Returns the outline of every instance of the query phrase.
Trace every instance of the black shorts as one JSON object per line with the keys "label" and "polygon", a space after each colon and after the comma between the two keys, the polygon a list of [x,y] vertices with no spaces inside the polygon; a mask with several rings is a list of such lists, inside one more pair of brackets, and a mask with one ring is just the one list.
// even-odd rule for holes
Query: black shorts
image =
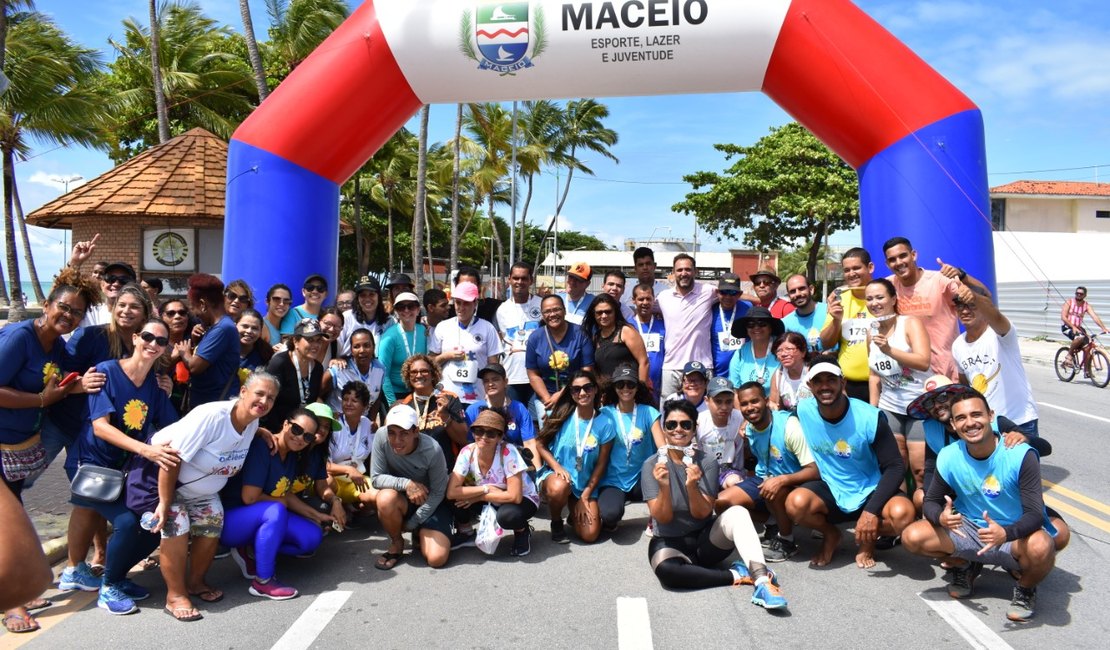
{"label": "black shorts", "polygon": [[[836,524],[857,521],[864,510],[864,505],[851,512],[845,512],[839,508],[829,487],[823,480],[815,480],[804,483],[800,487],[815,493],[825,504],[827,511],[826,521],[830,524]],[[870,492],[863,502],[865,506],[870,496]]]}
{"label": "black shorts", "polygon": [[864,381],[846,380],[846,388],[845,390],[848,396],[866,402],[868,402],[870,398],[870,393],[869,382],[865,380]]}
{"label": "black shorts", "polygon": [[1063,324],[1061,326],[1061,332],[1070,340],[1075,340],[1078,336],[1086,337],[1090,337],[1084,327],[1073,328]]}
{"label": "black shorts", "polygon": [[710,540],[710,532],[716,517],[710,519],[702,529],[683,536],[671,537],[652,536],[648,546],[648,553],[649,563],[659,549],[668,548],[676,550],[683,554],[693,564],[705,567],[713,567],[719,565],[733,553],[735,548],[721,549],[712,544]]}
{"label": "black shorts", "polygon": [[[427,529],[443,533],[449,540],[452,534],[454,517],[452,510],[451,503],[445,498],[437,507],[430,516],[415,528],[415,530]],[[404,518],[406,522],[415,514],[419,507],[410,502],[406,514]]]}

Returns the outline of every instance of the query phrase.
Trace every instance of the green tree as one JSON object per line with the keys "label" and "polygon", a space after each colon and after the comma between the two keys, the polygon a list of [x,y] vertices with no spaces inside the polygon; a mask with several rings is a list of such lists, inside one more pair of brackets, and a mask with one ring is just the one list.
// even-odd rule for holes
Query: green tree
{"label": "green tree", "polygon": [[852,228],[859,223],[858,178],[854,170],[802,126],[795,122],[774,129],[752,146],[717,144],[714,148],[726,154],[726,160],[738,159],[722,173],[704,171],[684,176],[696,191],[687,194],[685,200],[672,206],[673,211],[694,215],[700,225],[710,233],[722,238],[731,238],[743,231],[743,244],[761,250],[782,249],[801,242],[807,243],[806,275],[812,283],[823,239],[836,232]]}
{"label": "green tree", "polygon": [[[0,155],[3,169],[5,238],[9,284],[12,288],[10,320],[18,320],[24,307],[13,230],[13,205],[17,191],[14,169],[15,157],[26,159],[31,149],[30,141],[61,144],[77,144],[94,147],[103,145],[104,99],[93,80],[101,64],[95,51],[81,46],[66,35],[45,15],[33,12],[9,15],[4,71],[11,81],[10,89],[0,98]],[[30,271],[34,273],[33,260],[29,259]]]}
{"label": "green tree", "polygon": [[469,180],[476,197],[480,197],[486,201],[486,216],[490,221],[490,231],[496,250],[496,260],[501,269],[505,267],[503,242],[497,227],[493,225],[495,202],[511,203],[511,196],[505,196],[510,191],[509,166],[511,159],[511,115],[498,103],[469,104],[464,120],[464,126],[471,136],[478,165],[472,170]]}
{"label": "green tree", "polygon": [[248,53],[248,59],[250,63],[260,103],[266,99],[269,93],[268,84],[261,53],[254,30],[249,0],[239,0],[240,15],[243,26],[243,34]]}
{"label": "green tree", "polygon": [[[190,2],[170,2],[162,7],[159,19],[161,71],[168,109],[171,135],[177,135],[195,127],[202,127],[226,139],[254,108],[257,99],[249,66],[241,53],[244,49],[242,37],[203,14],[198,5]],[[132,17],[123,21],[124,33],[122,41],[108,40],[118,55],[105,79],[105,86],[114,96],[114,107],[119,123],[112,131],[110,157],[117,163],[126,160],[159,142],[154,101],[149,30]]]}
{"label": "green tree", "polygon": [[155,100],[159,143],[164,143],[170,139],[169,119],[168,110],[161,71],[160,44],[160,24],[158,19],[157,0],[149,0],[149,49],[151,62],[152,82],[152,87]]}
{"label": "green tree", "polygon": [[343,0],[265,0],[271,23],[267,46],[269,74],[279,82],[285,78],[327,38],[349,16],[349,9]]}
{"label": "green tree", "polygon": [[517,157],[519,175],[525,179],[526,193],[521,213],[521,224],[518,230],[519,237],[518,252],[519,259],[529,259],[524,253],[528,214],[534,190],[534,179],[551,160],[558,132],[558,127],[561,111],[556,103],[546,100],[524,102],[519,127]]}

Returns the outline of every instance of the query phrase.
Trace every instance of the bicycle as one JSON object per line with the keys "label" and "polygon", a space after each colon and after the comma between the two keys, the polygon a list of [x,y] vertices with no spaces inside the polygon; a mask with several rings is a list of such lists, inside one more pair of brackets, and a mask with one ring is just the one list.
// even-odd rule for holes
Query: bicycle
{"label": "bicycle", "polygon": [[1102,388],[1110,384],[1110,356],[1097,339],[1098,335],[1091,335],[1087,345],[1079,351],[1082,355],[1082,363],[1076,354],[1071,352],[1070,346],[1065,345],[1060,348],[1055,355],[1054,366],[1056,374],[1061,381],[1070,382],[1076,375],[1081,366],[1084,371],[1084,376],[1090,379],[1095,386]]}

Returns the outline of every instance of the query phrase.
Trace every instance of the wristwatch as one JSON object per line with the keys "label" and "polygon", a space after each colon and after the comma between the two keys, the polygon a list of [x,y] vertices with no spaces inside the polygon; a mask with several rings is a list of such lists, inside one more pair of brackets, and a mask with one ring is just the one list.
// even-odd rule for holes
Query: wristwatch
{"label": "wristwatch", "polygon": [[483,484],[484,495],[489,495],[490,491],[489,485],[485,484],[484,486]]}

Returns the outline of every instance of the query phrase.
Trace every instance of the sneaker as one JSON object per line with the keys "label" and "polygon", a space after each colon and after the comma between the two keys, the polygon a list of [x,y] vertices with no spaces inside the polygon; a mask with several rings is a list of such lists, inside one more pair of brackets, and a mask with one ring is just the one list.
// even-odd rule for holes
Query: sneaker
{"label": "sneaker", "polygon": [[63,571],[59,579],[58,586],[61,591],[74,591],[78,590],[88,592],[98,591],[101,587],[103,582],[101,578],[94,575],[85,562],[83,562],[73,567],[66,567]]}
{"label": "sneaker", "polygon": [[530,552],[531,527],[527,526],[522,530],[514,533],[513,545],[511,550],[510,555],[514,557],[520,557],[527,556]]}
{"label": "sneaker", "polygon": [[602,531],[608,534],[615,533],[619,528],[619,521],[611,523],[603,522],[602,527]]}
{"label": "sneaker", "polygon": [[116,589],[120,591],[134,601],[141,601],[149,598],[151,594],[147,589],[135,583],[129,579],[126,578],[114,584]]}
{"label": "sneaker", "polygon": [[1036,588],[1026,588],[1019,585],[1015,585],[1012,599],[1007,615],[1007,620],[1018,622],[1027,622],[1033,617],[1036,603]]}
{"label": "sneaker", "polygon": [[566,532],[564,521],[560,518],[551,522],[551,537],[553,542],[559,544],[568,544],[570,540]]}
{"label": "sneaker", "polygon": [[[730,569],[739,575],[739,579],[734,581],[734,586],[743,585],[754,585],[754,580],[751,576],[749,571],[745,564],[738,560],[730,564]],[[777,576],[774,571],[768,569],[767,573],[770,580],[775,586],[778,586]]]}
{"label": "sneaker", "polygon": [[764,554],[767,561],[773,563],[782,562],[790,558],[797,553],[798,548],[795,542],[777,536],[770,540],[769,544]]}
{"label": "sneaker", "polygon": [[274,577],[264,583],[256,578],[252,582],[248,592],[252,595],[267,598],[274,600],[286,600],[294,598],[298,595],[298,591],[294,588],[283,584]]}
{"label": "sneaker", "polygon": [[890,550],[901,544],[900,536],[878,536],[875,545],[875,550]]}
{"label": "sneaker", "polygon": [[949,596],[955,599],[967,598],[971,595],[974,583],[983,569],[983,563],[973,562],[966,566],[960,567],[953,567],[949,569],[948,574],[951,578],[949,582],[948,592]]}
{"label": "sneaker", "polygon": [[761,539],[761,545],[765,548],[770,548],[772,541],[777,538],[780,530],[777,524],[765,524],[763,535]]}
{"label": "sneaker", "polygon": [[451,544],[450,549],[452,551],[467,547],[475,547],[476,533],[473,529],[468,531],[459,530],[452,535],[450,539]]}
{"label": "sneaker", "polygon": [[650,538],[655,536],[654,533],[654,519],[650,518],[649,519],[645,529],[644,534],[645,536]]}
{"label": "sneaker", "polygon": [[254,556],[251,548],[246,546],[235,548],[230,550],[230,556],[239,568],[244,578],[250,580],[256,580],[257,574]]}
{"label": "sneaker", "polygon": [[781,609],[786,608],[788,604],[779,587],[771,581],[765,581],[758,585],[754,591],[751,602],[766,609]]}
{"label": "sneaker", "polygon": [[221,544],[217,546],[217,549],[213,559],[220,559],[228,557],[230,553],[231,549],[228,547]]}
{"label": "sneaker", "polygon": [[97,606],[102,609],[113,615],[123,615],[130,614],[139,610],[134,601],[115,585],[109,584],[105,584],[100,587]]}

